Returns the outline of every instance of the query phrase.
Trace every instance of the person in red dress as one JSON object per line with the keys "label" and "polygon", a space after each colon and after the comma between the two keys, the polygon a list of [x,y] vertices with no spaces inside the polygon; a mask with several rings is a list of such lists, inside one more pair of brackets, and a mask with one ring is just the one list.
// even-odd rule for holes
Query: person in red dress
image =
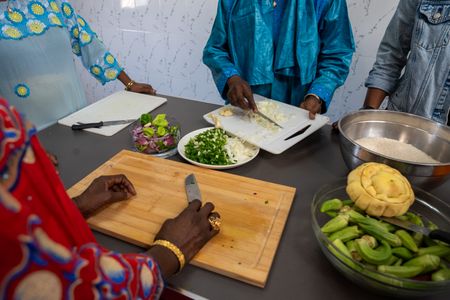
{"label": "person in red dress", "polygon": [[70,199],[54,167],[36,137],[36,129],[22,119],[18,112],[4,100],[0,99],[0,259],[0,299],[94,299],[98,298],[129,299],[158,299],[164,287],[164,279],[181,270],[184,264],[183,259],[186,263],[218,232],[217,228],[211,228],[208,218],[215,207],[210,202],[203,205],[198,201],[194,201],[177,217],[165,222],[155,239],[164,242],[151,247],[145,254],[122,254],[103,248],[97,243],[84,218],[94,213],[110,203],[127,199],[137,193],[132,184],[124,175],[98,177],[80,196]]}

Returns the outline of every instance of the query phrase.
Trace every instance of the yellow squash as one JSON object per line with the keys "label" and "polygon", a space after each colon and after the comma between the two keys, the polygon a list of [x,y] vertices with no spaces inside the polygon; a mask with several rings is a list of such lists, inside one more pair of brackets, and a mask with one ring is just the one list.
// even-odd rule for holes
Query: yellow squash
{"label": "yellow squash", "polygon": [[415,198],[414,193],[408,180],[397,170],[386,165],[378,163],[364,163],[348,174],[346,191],[349,196],[356,206],[363,210],[368,214],[374,216],[383,216],[387,217],[400,216],[407,212],[409,208],[412,204]]}

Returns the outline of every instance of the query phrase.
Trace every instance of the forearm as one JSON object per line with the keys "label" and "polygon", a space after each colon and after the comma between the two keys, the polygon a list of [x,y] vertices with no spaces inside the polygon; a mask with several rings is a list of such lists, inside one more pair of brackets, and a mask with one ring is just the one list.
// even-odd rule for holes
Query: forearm
{"label": "forearm", "polygon": [[389,94],[386,92],[380,89],[376,88],[368,88],[365,99],[364,103],[364,107],[368,107],[376,109],[378,109],[383,101]]}
{"label": "forearm", "polygon": [[125,85],[123,86],[127,86],[132,80],[126,73],[124,70],[122,70],[117,78],[120,81]]}

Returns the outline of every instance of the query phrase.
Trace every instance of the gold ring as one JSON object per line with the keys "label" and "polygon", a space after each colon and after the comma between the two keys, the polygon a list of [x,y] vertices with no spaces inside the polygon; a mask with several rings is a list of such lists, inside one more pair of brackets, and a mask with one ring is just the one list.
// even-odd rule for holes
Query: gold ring
{"label": "gold ring", "polygon": [[212,229],[218,231],[220,230],[221,222],[221,218],[215,215],[211,214],[210,216],[209,214],[208,220],[210,224]]}

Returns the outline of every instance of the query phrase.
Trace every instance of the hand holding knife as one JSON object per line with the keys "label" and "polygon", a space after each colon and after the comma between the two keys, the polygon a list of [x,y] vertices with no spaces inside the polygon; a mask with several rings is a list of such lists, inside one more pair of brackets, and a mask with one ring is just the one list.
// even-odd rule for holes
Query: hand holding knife
{"label": "hand holding knife", "polygon": [[[192,201],[197,200],[202,201],[202,197],[201,194],[196,178],[194,174],[189,174],[185,179],[185,187],[187,198],[189,205]],[[216,212],[211,212],[208,217],[208,220],[210,224],[212,230],[216,231],[220,231],[221,221],[220,215]]]}
{"label": "hand holding knife", "polygon": [[82,123],[78,122],[78,124],[73,124],[71,127],[72,130],[81,130],[91,128],[99,128],[103,126],[104,126],[118,125],[131,123],[137,120],[135,119],[128,119],[126,120],[121,120],[107,121],[103,121],[91,123]]}

